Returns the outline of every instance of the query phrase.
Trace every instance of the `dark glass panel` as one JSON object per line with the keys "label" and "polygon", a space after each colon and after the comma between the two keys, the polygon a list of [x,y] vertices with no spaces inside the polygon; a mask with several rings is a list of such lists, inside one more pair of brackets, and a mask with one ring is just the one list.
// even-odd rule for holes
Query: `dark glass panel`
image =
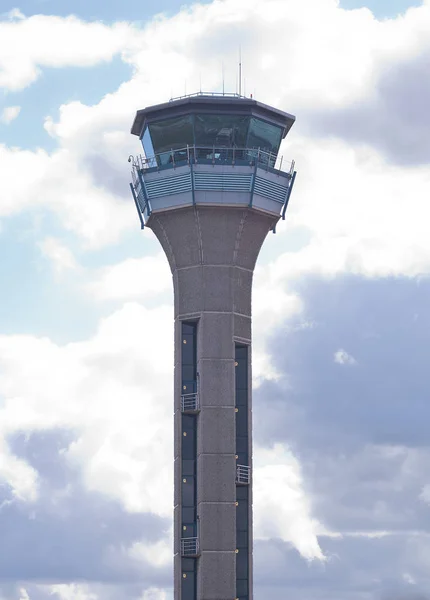
{"label": "dark glass panel", "polygon": [[235,354],[236,360],[243,359],[247,359],[248,346],[242,346],[236,345],[235,352]]}
{"label": "dark glass panel", "polygon": [[196,328],[197,324],[195,323],[189,323],[183,322],[182,325],[182,333],[185,335],[189,334],[190,335],[194,335],[196,331]]}
{"label": "dark glass panel", "polygon": [[241,549],[246,550],[248,547],[249,540],[248,539],[248,532],[246,531],[238,531],[237,534],[237,540],[236,545],[238,549]]}
{"label": "dark glass panel", "polygon": [[188,335],[183,335],[182,338],[182,354],[181,361],[183,365],[195,365],[195,340],[194,336]]}
{"label": "dark glass panel", "polygon": [[182,381],[181,394],[187,394],[191,393],[196,392],[197,388],[197,384],[195,380],[193,381]]}
{"label": "dark glass panel", "polygon": [[244,501],[244,500],[248,501],[248,487],[244,486],[237,486],[236,489],[236,497],[238,501]]}
{"label": "dark glass panel", "polygon": [[193,130],[191,118],[189,115],[169,119],[150,124],[149,127],[152,139],[153,146],[156,154],[166,152],[166,163],[171,160],[171,153],[168,151],[187,147],[185,146],[194,144],[193,135]]}
{"label": "dark glass panel", "polygon": [[248,579],[237,579],[236,584],[236,592],[239,599],[245,597],[247,597],[248,591]]}
{"label": "dark glass panel", "polygon": [[183,364],[182,369],[182,380],[184,384],[186,381],[190,382],[196,379],[196,370],[194,365],[191,365]]}
{"label": "dark glass panel", "polygon": [[190,523],[195,521],[196,517],[196,512],[195,507],[183,507],[182,510],[182,522],[186,522]]}
{"label": "dark glass panel", "polygon": [[[191,507],[195,505],[195,484],[194,477],[187,476],[189,477],[182,478],[187,480],[185,483],[182,479],[182,505],[186,507]],[[194,536],[189,536],[192,537]]]}
{"label": "dark glass panel", "polygon": [[282,130],[279,126],[273,125],[262,120],[252,117],[250,123],[247,142],[247,148],[259,148],[262,150],[269,152],[277,153],[281,142]]}
{"label": "dark glass panel", "polygon": [[248,431],[248,427],[247,410],[243,408],[236,413],[236,436],[238,437],[242,436],[243,437],[247,436]]}
{"label": "dark glass panel", "polygon": [[191,573],[186,575],[188,576],[185,578],[182,577],[181,594],[182,599],[187,600],[194,600],[196,591],[195,586],[195,573]]}
{"label": "dark glass panel", "polygon": [[[195,522],[184,522],[183,520],[182,531],[182,537],[185,538],[192,538],[197,536],[197,526]],[[183,528],[186,527],[186,529]]]}
{"label": "dark glass panel", "polygon": [[186,414],[182,415],[182,427],[184,431],[194,430],[196,426],[196,419],[195,415],[184,415]]}
{"label": "dark glass panel", "polygon": [[246,365],[243,361],[239,361],[239,363],[237,367],[236,368],[236,388],[246,390],[248,386],[248,377]]}
{"label": "dark glass panel", "polygon": [[249,117],[234,115],[224,115],[195,115],[195,142],[197,146],[224,148],[222,147],[230,148],[234,146],[244,148],[246,139],[249,122]]}
{"label": "dark glass panel", "polygon": [[189,475],[194,477],[195,473],[195,460],[182,460],[182,475],[185,476]]}
{"label": "dark glass panel", "polygon": [[246,435],[244,436],[237,436],[236,441],[236,445],[237,453],[247,453],[248,451],[248,439]]}
{"label": "dark glass panel", "polygon": [[236,527],[237,531],[248,531],[248,502],[240,501],[236,509]]}
{"label": "dark glass panel", "polygon": [[[236,556],[236,574],[237,580],[243,579],[247,579],[248,575],[248,552],[245,550],[239,550],[239,552]],[[238,592],[240,594],[247,594],[247,589],[246,591]]]}
{"label": "dark glass panel", "polygon": [[182,431],[188,435],[182,437],[182,458],[185,460],[191,460],[195,459],[196,452],[195,443],[195,435],[194,430],[186,430]]}
{"label": "dark glass panel", "polygon": [[238,465],[248,465],[248,453],[246,452],[237,452],[238,459],[236,461]]}
{"label": "dark glass panel", "polygon": [[183,572],[194,572],[196,569],[196,560],[192,558],[182,558],[181,567]]}
{"label": "dark glass panel", "polygon": [[236,390],[236,406],[239,407],[246,407],[248,398],[247,397],[247,389],[238,389],[240,390]]}
{"label": "dark glass panel", "polygon": [[146,158],[150,158],[154,157],[155,153],[151,136],[148,127],[146,127],[143,135],[141,139],[141,140]]}

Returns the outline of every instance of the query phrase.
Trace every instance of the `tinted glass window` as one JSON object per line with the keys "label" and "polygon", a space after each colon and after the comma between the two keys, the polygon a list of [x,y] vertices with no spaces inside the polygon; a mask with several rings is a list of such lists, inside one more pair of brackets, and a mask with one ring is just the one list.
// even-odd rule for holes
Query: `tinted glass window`
{"label": "tinted glass window", "polygon": [[220,147],[232,147],[234,146],[244,148],[245,146],[247,132],[249,121],[249,117],[233,115],[195,115],[195,137],[197,146]]}
{"label": "tinted glass window", "polygon": [[[168,152],[173,149],[185,148],[187,145],[193,145],[193,130],[190,116],[182,116],[153,123],[149,125],[153,146],[156,153]],[[167,154],[167,159],[167,163],[169,159],[169,154]]]}
{"label": "tinted glass window", "polygon": [[[182,500],[183,506],[187,507],[191,507],[195,505],[194,487],[195,489],[194,482],[194,478],[189,476],[182,478],[186,480],[182,482]],[[189,536],[192,537],[194,536]]]}
{"label": "tinted glass window", "polygon": [[247,148],[258,148],[270,152],[277,153],[281,140],[282,131],[280,127],[271,124],[259,119],[252,117],[250,123],[247,144]]}
{"label": "tinted glass window", "polygon": [[148,127],[146,127],[143,135],[141,140],[146,158],[152,158],[155,154],[151,136]]}

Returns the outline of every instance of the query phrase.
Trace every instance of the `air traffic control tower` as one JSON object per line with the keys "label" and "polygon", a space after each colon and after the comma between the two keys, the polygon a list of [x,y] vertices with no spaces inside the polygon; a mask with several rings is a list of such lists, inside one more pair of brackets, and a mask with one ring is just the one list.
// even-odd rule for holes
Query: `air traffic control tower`
{"label": "air traffic control tower", "polygon": [[129,158],[133,163],[131,189],[142,227],[152,229],[164,250],[173,276],[175,338],[174,396],[174,600],[252,600],[252,413],[251,390],[251,293],[253,272],[260,249],[269,231],[274,231],[280,217],[284,218],[295,177],[294,166],[278,157],[279,145],[294,123],[295,117],[249,98],[238,96],[199,93],[137,111],[131,132],[142,141],[144,155]]}

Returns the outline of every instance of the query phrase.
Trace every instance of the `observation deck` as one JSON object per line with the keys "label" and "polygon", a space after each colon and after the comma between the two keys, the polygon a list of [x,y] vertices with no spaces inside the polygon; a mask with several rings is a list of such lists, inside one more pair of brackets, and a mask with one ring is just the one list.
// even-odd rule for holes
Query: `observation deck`
{"label": "observation deck", "polygon": [[288,162],[278,155],[279,146],[294,122],[295,117],[249,98],[236,95],[199,94],[184,97],[138,111],[131,132],[141,138],[144,154],[129,157],[132,167],[132,182],[130,186],[142,228],[146,225],[151,226],[151,215],[160,212],[193,206],[191,205],[246,207],[269,214],[277,219],[284,218],[295,179],[294,161]]}

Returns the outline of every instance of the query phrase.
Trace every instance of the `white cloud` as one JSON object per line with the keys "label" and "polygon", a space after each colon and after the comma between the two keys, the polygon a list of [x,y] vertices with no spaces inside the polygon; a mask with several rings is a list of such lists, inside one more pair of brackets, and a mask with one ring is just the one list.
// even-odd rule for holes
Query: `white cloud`
{"label": "white cloud", "polygon": [[59,274],[67,270],[77,270],[78,265],[70,249],[65,246],[60,240],[52,237],[47,237],[39,244],[42,254],[51,261],[55,272]]}
{"label": "white cloud", "polygon": [[17,118],[21,110],[21,106],[10,106],[4,108],[0,116],[0,122],[4,123],[5,125],[10,124],[13,120]]}
{"label": "white cloud", "polygon": [[60,584],[56,585],[50,586],[50,595],[56,595],[59,600],[98,600],[98,596],[90,591],[89,585],[82,584]]}
{"label": "white cloud", "polygon": [[[85,342],[58,346],[48,340],[22,336],[0,336],[0,383],[5,399],[0,411],[0,440],[15,431],[32,431],[59,427],[75,430],[78,437],[66,454],[67,458],[82,469],[84,481],[89,489],[99,491],[119,500],[129,511],[147,511],[170,516],[172,499],[164,491],[171,483],[173,441],[171,434],[173,353],[170,344],[172,311],[162,306],[150,311],[136,304],[129,304],[101,322],[97,335]],[[0,475],[20,497],[35,498],[37,494],[37,478],[35,472],[25,463],[10,455],[6,445],[1,453]],[[160,449],[158,453],[152,452],[155,447]]]}
{"label": "white cloud", "polygon": [[253,483],[254,487],[254,512],[255,534],[256,538],[260,539],[281,538],[291,543],[301,554],[305,558],[309,560],[317,559],[323,561],[325,557],[318,543],[317,533],[320,526],[316,520],[312,519],[310,502],[304,489],[300,465],[289,449],[280,443],[269,449],[257,448],[255,453]]}
{"label": "white cloud", "polygon": [[93,281],[88,285],[88,289],[95,298],[100,300],[111,299],[118,299],[129,300],[140,299],[167,291],[170,292],[173,288],[171,273],[166,257],[161,253],[154,256],[146,256],[138,259],[130,258],[120,263],[103,268],[99,273],[93,276]]}
{"label": "white cloud", "polygon": [[341,365],[356,365],[357,363],[356,359],[351,355],[343,349],[340,349],[334,353],[334,362]]}
{"label": "white cloud", "polygon": [[10,21],[0,21],[0,86],[13,91],[20,90],[35,81],[40,74],[40,68],[74,66],[89,67],[103,61],[108,61],[129,46],[135,32],[131,26],[124,23],[118,23],[108,26],[97,22],[87,23],[73,16],[62,17],[43,15],[35,15],[25,19],[19,10],[15,9],[8,14]]}

